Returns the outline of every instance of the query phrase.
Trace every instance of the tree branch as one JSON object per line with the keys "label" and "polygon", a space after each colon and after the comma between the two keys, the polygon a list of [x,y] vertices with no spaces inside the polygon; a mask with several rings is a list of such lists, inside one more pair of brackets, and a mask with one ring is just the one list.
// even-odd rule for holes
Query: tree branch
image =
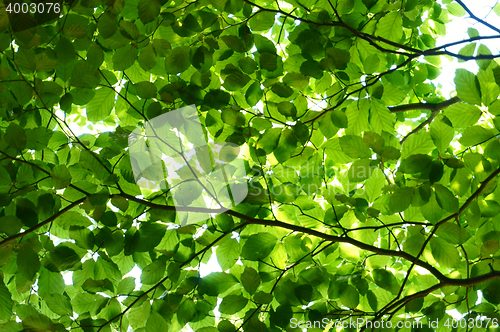
{"label": "tree branch", "polygon": [[411,132],[406,135],[401,139],[400,144],[403,144],[406,139],[413,134],[417,133],[419,131],[426,126],[426,125],[431,123],[437,115],[438,113],[438,111],[433,111],[429,117],[414,129]]}
{"label": "tree branch", "polygon": [[500,33],[500,29],[483,20],[479,18],[475,15],[472,12],[461,0],[454,0],[469,14],[470,18],[471,18],[482,24],[487,27],[495,31],[496,32]]}
{"label": "tree branch", "polygon": [[12,241],[16,239],[24,236],[37,230],[53,221],[58,217],[75,207],[82,203],[86,198],[87,197],[84,197],[72,203],[45,220],[23,232],[14,235],[7,238],[0,242],[0,247],[1,247]]}
{"label": "tree branch", "polygon": [[123,193],[121,194],[110,195],[112,196],[121,196],[143,205],[156,209],[173,211],[177,210],[182,211],[208,213],[224,213],[232,216],[244,221],[248,224],[257,224],[267,226],[272,226],[279,227],[311,235],[336,243],[347,243],[364,250],[387,256],[395,256],[403,258],[414,263],[419,266],[424,268],[433,274],[441,281],[448,279],[441,272],[431,265],[414,257],[406,252],[393,250],[384,249],[369,245],[357,240],[347,237],[342,237],[326,234],[316,230],[296,225],[289,224],[281,221],[277,221],[262,219],[258,219],[250,217],[235,211],[229,210],[201,208],[183,207],[178,207],[166,205],[160,205],[140,199],[128,194]]}
{"label": "tree branch", "polygon": [[452,98],[439,103],[414,103],[389,107],[387,108],[393,113],[401,113],[414,110],[428,110],[434,112],[439,111],[448,107],[456,103],[461,102],[461,99],[457,97]]}
{"label": "tree branch", "polygon": [[[480,187],[472,194],[460,208],[459,211],[443,219],[435,224],[433,229],[424,242],[419,252],[415,258],[418,260],[428,244],[435,234],[440,226],[449,220],[458,218],[473,200],[477,198],[486,187],[490,181],[500,174],[500,168],[499,168],[491,174],[482,182]],[[467,287],[472,286],[468,283],[473,283],[472,285],[493,279],[500,278],[500,271],[495,271],[478,277],[462,279],[453,279],[444,277],[449,280],[439,280],[446,285],[465,286]],[[406,282],[412,269],[416,264],[414,261],[408,270],[405,278],[398,294],[382,311],[386,312],[392,308],[399,302],[395,300],[401,296]],[[383,315],[378,318],[379,320]]]}

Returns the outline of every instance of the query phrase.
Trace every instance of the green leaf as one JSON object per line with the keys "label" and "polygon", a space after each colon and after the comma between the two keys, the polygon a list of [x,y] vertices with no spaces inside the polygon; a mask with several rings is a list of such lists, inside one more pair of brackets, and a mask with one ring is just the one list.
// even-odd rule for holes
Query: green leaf
{"label": "green leaf", "polygon": [[364,60],[363,65],[367,74],[371,74],[377,72],[378,72],[379,67],[380,63],[380,58],[377,54],[373,54],[369,56]]}
{"label": "green leaf", "polygon": [[127,277],[123,279],[122,279],[118,285],[116,292],[116,294],[120,295],[124,295],[129,294],[135,289],[135,278],[133,277]]}
{"label": "green leaf", "polygon": [[0,327],[6,332],[21,332],[23,329],[22,324],[21,322],[9,321],[4,324],[0,324]]}
{"label": "green leaf", "polygon": [[139,82],[134,85],[135,88],[138,96],[142,99],[144,99],[155,98],[157,94],[157,90],[156,86],[152,83],[147,81],[142,81],[144,82]]}
{"label": "green leaf", "polygon": [[278,113],[279,111],[282,115],[290,117],[295,117],[297,112],[295,105],[292,103],[286,101],[278,104]]}
{"label": "green leaf", "polygon": [[393,294],[395,295],[399,294],[400,286],[394,274],[384,269],[374,269],[372,272],[372,276],[374,280],[375,283],[380,287],[387,290]]}
{"label": "green leaf", "polygon": [[62,189],[68,187],[71,183],[72,176],[71,175],[66,166],[67,165],[57,165],[52,169],[51,174],[52,182],[53,184],[55,189]]}
{"label": "green leaf", "polygon": [[[100,74],[89,62],[85,61],[77,61],[72,70],[70,80],[70,85],[78,88],[82,88],[95,89],[99,83],[100,79]],[[79,104],[80,101],[79,98],[75,98],[75,104]],[[84,91],[88,94],[90,92]]]}
{"label": "green leaf", "polygon": [[371,160],[369,159],[361,159],[353,162],[350,167],[348,173],[348,177],[350,181],[357,182],[361,182],[365,180],[370,177],[370,174],[372,169],[371,164]]}
{"label": "green leaf", "polygon": [[282,81],[287,85],[291,87],[293,87],[300,90],[305,90],[308,86],[309,79],[302,74],[293,72],[291,72],[286,74]]}
{"label": "green leaf", "polygon": [[23,325],[24,331],[33,331],[38,332],[53,331],[54,329],[54,324],[51,319],[44,315],[40,314],[36,314],[28,317],[24,319],[22,323]]}
{"label": "green leaf", "polygon": [[51,137],[54,132],[44,127],[38,127],[33,129],[28,129],[26,132],[26,136],[27,140],[26,144],[26,148],[36,150],[38,151],[46,148]]}
{"label": "green leaf", "polygon": [[434,193],[433,192],[430,198],[426,204],[422,207],[421,212],[424,218],[432,223],[439,221],[442,215],[441,208],[438,203],[436,199],[436,197]]}
{"label": "green leaf", "polygon": [[498,280],[494,280],[489,282],[487,286],[483,289],[481,291],[482,294],[487,301],[491,303],[496,305],[500,304],[500,292],[498,292],[498,290],[500,286],[500,281]]}
{"label": "green leaf", "polygon": [[497,4],[493,7],[493,11],[499,16],[500,16],[500,5],[499,3],[495,3]]}
{"label": "green leaf", "polygon": [[348,126],[348,119],[345,113],[339,110],[333,110],[331,113],[331,120],[333,124],[337,127],[342,128],[347,128]]}
{"label": "green leaf", "polygon": [[9,215],[0,218],[0,232],[6,233],[9,236],[17,234],[23,226],[23,222],[18,218],[15,216]]}
{"label": "green leaf", "polygon": [[382,154],[383,154],[385,141],[380,135],[374,132],[365,132],[363,136],[363,141],[366,146],[370,148],[377,153]]}
{"label": "green leaf", "polygon": [[87,227],[91,225],[93,225],[92,224],[91,220],[80,213],[75,211],[68,211],[57,218],[55,221],[56,224],[64,229],[69,229],[71,225],[72,226],[78,226]]}
{"label": "green leaf", "polygon": [[448,242],[456,245],[460,245],[466,242],[472,235],[465,229],[461,227],[454,223],[446,222],[440,226],[436,233],[439,237]]}
{"label": "green leaf", "polygon": [[66,64],[73,62],[76,58],[76,55],[75,50],[73,45],[69,40],[65,38],[61,38],[56,45],[55,50],[55,51],[57,55],[57,60],[59,63]]}
{"label": "green leaf", "polygon": [[298,120],[294,126],[292,127],[293,135],[301,144],[306,144],[308,140],[309,134],[309,129],[306,125],[299,121]]}
{"label": "green leaf", "polygon": [[111,114],[111,110],[114,108],[115,102],[115,98],[116,94],[114,90],[110,88],[100,88],[96,90],[95,95],[92,100],[88,103],[86,108],[88,120],[95,122],[103,120]]}
{"label": "green leaf", "polygon": [[166,50],[165,55],[165,67],[166,73],[171,74],[176,74],[181,73],[188,69],[191,64],[188,56],[185,55],[189,54],[190,46],[182,46],[172,49]]}
{"label": "green leaf", "polygon": [[112,13],[108,11],[100,15],[97,27],[101,36],[105,39],[109,38],[114,35],[118,28],[117,20],[116,16]]}
{"label": "green leaf", "polygon": [[261,280],[259,275],[257,271],[256,270],[252,268],[247,266],[241,276],[241,282],[245,290],[250,294],[254,294],[260,284]]}
{"label": "green leaf", "polygon": [[381,170],[378,167],[371,172],[370,178],[365,182],[365,191],[367,195],[370,202],[372,202],[382,194],[382,189],[385,185],[385,177]]}
{"label": "green leaf", "polygon": [[319,80],[323,75],[323,70],[318,62],[312,60],[308,60],[308,61],[303,62],[300,67],[300,73],[306,76],[310,76]]}
{"label": "green leaf", "polygon": [[49,260],[61,271],[68,270],[74,268],[76,264],[80,263],[81,257],[76,253],[74,249],[70,247],[63,243],[54,248],[50,253]]}
{"label": "green leaf", "polygon": [[432,238],[430,243],[432,254],[435,259],[441,266],[451,268],[457,267],[460,262],[460,257],[458,251],[453,244],[451,244],[439,238]]}
{"label": "green leaf", "polygon": [[359,302],[359,294],[358,292],[353,286],[349,285],[345,285],[340,292],[340,300],[344,306],[351,308],[355,308],[358,306]]}
{"label": "green leaf", "polygon": [[223,299],[219,307],[219,311],[224,314],[234,314],[238,312],[244,308],[247,304],[248,303],[248,299],[240,295],[229,295],[224,298]]}
{"label": "green leaf", "polygon": [[430,124],[430,132],[432,140],[440,152],[444,152],[448,148],[450,143],[453,139],[455,135],[455,130],[446,122],[444,118],[437,118]]}
{"label": "green leaf", "polygon": [[[482,60],[476,60],[476,62],[478,65],[482,70],[487,70],[490,65],[492,62],[492,60],[490,59],[486,59]],[[491,51],[488,48],[488,47],[482,44],[480,44],[478,48],[477,55],[492,55]]]}
{"label": "green leaf", "polygon": [[218,225],[222,231],[226,232],[231,231],[234,227],[234,222],[233,217],[227,214],[218,214],[215,219]]}
{"label": "green leaf", "polygon": [[402,212],[408,208],[411,204],[414,193],[414,187],[403,187],[398,189],[390,196],[389,207],[391,212]]}
{"label": "green leaf", "polygon": [[35,277],[39,270],[41,265],[39,259],[38,254],[28,245],[24,245],[20,247],[17,257],[18,272],[24,277],[28,280],[32,280]]}
{"label": "green leaf", "polygon": [[207,93],[204,98],[204,104],[212,108],[216,109],[220,109],[225,106],[229,104],[230,98],[230,94],[227,92],[219,89],[217,90],[212,90]]}
{"label": "green leaf", "polygon": [[258,68],[257,62],[251,58],[249,57],[245,57],[242,59],[238,60],[238,64],[241,69],[247,74],[251,74],[257,70]]}
{"label": "green leaf", "polygon": [[255,302],[262,304],[266,304],[270,303],[273,299],[273,295],[271,294],[260,291],[256,293],[255,292],[254,298],[253,298]]}
{"label": "green leaf", "polygon": [[158,0],[141,0],[137,3],[137,7],[139,18],[143,24],[146,24],[153,21],[158,17],[160,12],[161,6]]}
{"label": "green leaf", "polygon": [[247,103],[251,106],[255,106],[262,98],[263,96],[263,92],[260,86],[260,82],[253,82],[248,88],[245,94],[245,99]]}
{"label": "green leaf", "polygon": [[275,17],[276,13],[271,11],[259,11],[257,14],[252,16],[248,23],[250,28],[253,32],[261,32],[269,30],[274,24],[275,22]]}
{"label": "green leaf", "polygon": [[345,69],[347,65],[350,61],[350,53],[342,49],[336,48],[328,48],[326,51],[327,56],[331,59],[333,60],[333,62],[334,68],[343,70],[344,69]]}
{"label": "green leaf", "polygon": [[234,239],[231,238],[226,240],[218,246],[216,250],[217,260],[219,264],[223,271],[230,269],[236,262],[239,258],[241,249],[240,248],[240,243]]}
{"label": "green leaf", "polygon": [[226,77],[223,84],[224,88],[229,91],[236,91],[244,87],[250,80],[250,79],[247,75],[242,73],[243,72],[234,72]]}
{"label": "green leaf", "polygon": [[147,320],[146,327],[146,331],[151,332],[161,332],[168,331],[169,329],[169,325],[165,319],[158,313],[156,312],[152,312]]}
{"label": "green leaf", "polygon": [[402,15],[397,11],[392,11],[387,14],[379,20],[376,30],[376,34],[389,40],[395,42],[400,42],[403,35],[402,22]]}
{"label": "green leaf", "polygon": [[346,133],[350,135],[353,134],[359,134],[364,131],[368,127],[369,107],[369,102],[367,99],[363,99],[358,102],[350,103],[346,110],[346,115],[348,119],[348,127]]}
{"label": "green leaf", "polygon": [[479,203],[480,210],[481,212],[481,216],[489,218],[494,217],[499,214],[500,214],[500,204],[493,200],[480,200]]}
{"label": "green leaf", "polygon": [[476,76],[472,73],[464,69],[456,69],[454,81],[456,85],[457,94],[460,99],[470,104],[481,105],[481,94],[479,82]]}
{"label": "green leaf", "polygon": [[473,126],[466,129],[459,140],[460,143],[464,146],[473,146],[487,141],[495,136],[492,130],[485,128],[481,126]]}
{"label": "green leaf", "polygon": [[116,50],[112,57],[113,69],[116,71],[123,71],[131,67],[135,62],[138,56],[138,50],[136,46],[132,44],[125,46]]}
{"label": "green leaf", "polygon": [[287,98],[291,96],[293,94],[293,90],[289,87],[286,85],[282,83],[275,83],[271,88],[272,91],[277,95],[283,98]]}
{"label": "green leaf", "polygon": [[33,91],[31,86],[25,82],[23,81],[16,81],[11,83],[11,91],[16,99],[19,103],[22,106],[30,102],[33,96]]}
{"label": "green leaf", "polygon": [[291,157],[295,150],[297,143],[296,139],[293,136],[293,132],[287,128],[282,132],[277,148],[273,152],[275,157],[279,162],[283,163]]}
{"label": "green leaf", "polygon": [[183,325],[193,320],[196,314],[196,304],[190,299],[185,299],[179,306],[177,310],[177,316],[180,324]]}
{"label": "green leaf", "polygon": [[149,44],[149,45],[143,48],[137,59],[139,64],[142,69],[146,71],[150,71],[153,67],[154,68],[157,62],[157,56],[154,50],[153,44]]}
{"label": "green leaf", "polygon": [[350,135],[346,135],[340,138],[340,146],[343,152],[350,157],[355,158],[371,158],[372,153],[368,147],[364,143],[362,138],[358,136]]}
{"label": "green leaf", "polygon": [[260,67],[269,71],[275,71],[277,68],[277,55],[272,53],[268,53],[266,52],[267,53],[262,53],[260,57]]}
{"label": "green leaf", "polygon": [[388,110],[386,106],[375,100],[372,100],[370,110],[370,125],[374,128],[375,132],[380,133],[383,131],[392,132],[394,125],[394,115]]}
{"label": "green leaf", "polygon": [[430,151],[434,149],[434,144],[431,137],[430,133],[426,131],[421,130],[415,134],[411,135],[406,141],[404,141],[401,153],[401,157],[404,158],[414,154],[426,154],[430,152]]}
{"label": "green leaf", "polygon": [[[458,53],[459,54],[468,57],[472,57],[474,54],[476,47],[476,43],[473,43],[463,46]],[[465,60],[459,60],[459,62],[463,62]]]}
{"label": "green leaf", "polygon": [[453,127],[460,128],[466,128],[473,125],[477,123],[482,113],[478,107],[462,103],[459,103],[452,105],[444,110],[444,113],[448,119],[453,123]]}
{"label": "green leaf", "polygon": [[103,62],[104,60],[104,53],[102,49],[97,43],[93,43],[89,48],[87,52],[87,62],[94,68],[99,68]]}
{"label": "green leaf", "polygon": [[12,315],[12,310],[14,305],[14,301],[12,299],[11,294],[6,286],[3,281],[0,281],[0,321],[3,322],[10,320],[10,319]]}
{"label": "green leaf", "polygon": [[18,198],[16,201],[16,212],[15,210],[16,215],[26,226],[30,227],[34,227],[38,222],[38,215],[36,207],[33,202],[25,198]]}
{"label": "green leaf", "polygon": [[263,233],[261,232],[256,234],[250,235],[243,245],[241,255],[246,259],[254,261],[261,260],[267,257],[272,251],[277,242],[277,238],[273,235],[269,233]]}
{"label": "green leaf", "polygon": [[425,170],[430,164],[433,158],[430,156],[422,154],[416,154],[410,156],[402,161],[399,170],[404,173],[414,174],[419,173]]}
{"label": "green leaf", "polygon": [[70,302],[70,299],[66,296],[59,294],[47,294],[44,296],[44,300],[49,308],[55,313],[59,315],[67,315],[72,316],[73,314],[73,309]]}
{"label": "green leaf", "polygon": [[206,294],[210,296],[216,296],[221,293],[227,290],[237,283],[239,282],[234,275],[226,273],[220,272],[213,272],[206,276],[201,279],[199,283],[199,292],[201,295]]}
{"label": "green leaf", "polygon": [[481,254],[487,256],[485,255],[490,255],[494,254],[499,250],[500,246],[499,241],[496,239],[491,239],[484,241],[481,246]]}
{"label": "green leaf", "polygon": [[451,14],[454,16],[460,17],[465,15],[466,13],[466,12],[460,4],[456,3],[449,3],[448,5],[447,3],[447,8],[450,14]]}
{"label": "green leaf", "polygon": [[60,272],[52,272],[44,268],[40,269],[40,275],[38,281],[38,288],[39,286],[38,294],[43,297],[46,294],[62,294],[65,288],[64,280]]}
{"label": "green leaf", "polygon": [[89,278],[81,286],[84,291],[94,294],[98,292],[102,292],[109,291],[114,292],[113,285],[109,279],[97,280],[95,280],[91,278]]}
{"label": "green leaf", "polygon": [[436,194],[436,198],[438,203],[441,207],[443,209],[449,212],[450,212],[454,213],[458,211],[459,205],[458,200],[449,189],[448,189],[442,185],[438,184],[435,184],[434,187]]}
{"label": "green leaf", "polygon": [[263,133],[259,139],[256,148],[258,149],[262,149],[268,154],[272,152],[277,147],[281,133],[281,129],[279,128],[271,128]]}
{"label": "green leaf", "polygon": [[26,134],[24,128],[17,124],[13,122],[11,122],[7,128],[5,134],[5,140],[8,145],[13,148],[21,151],[25,149],[27,143],[27,139]]}
{"label": "green leaf", "polygon": [[165,273],[166,267],[166,263],[163,261],[155,261],[157,262],[153,262],[147,266],[142,270],[141,277],[141,283],[150,285],[156,283],[161,280]]}

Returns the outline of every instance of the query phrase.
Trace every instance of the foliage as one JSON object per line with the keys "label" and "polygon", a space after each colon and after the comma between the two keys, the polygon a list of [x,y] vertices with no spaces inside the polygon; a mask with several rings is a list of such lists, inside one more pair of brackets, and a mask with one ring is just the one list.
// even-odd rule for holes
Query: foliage
{"label": "foliage", "polygon": [[[0,331],[13,331],[181,331],[187,324],[198,332],[271,331],[295,331],[289,320],[305,321],[338,320],[361,317],[371,320],[446,320],[452,309],[468,318],[499,318],[500,187],[496,186],[500,169],[500,66],[485,45],[475,46],[482,38],[499,38],[500,30],[473,15],[460,1],[387,0],[204,0],[185,2],[178,0],[84,0],[64,2],[60,18],[13,30],[2,12],[0,30]],[[230,211],[196,224],[174,228],[176,215],[169,190],[145,190],[136,185],[128,151],[128,133],[157,116],[191,103],[197,107],[207,139],[240,145],[247,166],[249,196]],[[436,47],[436,38],[446,34],[446,24],[456,16],[467,15],[498,33],[487,37],[470,28],[469,39]],[[447,100],[436,83],[445,57],[478,62],[477,74],[459,68],[455,74],[456,96]],[[214,256],[223,270],[200,277],[199,268]],[[141,275],[128,275],[136,265]],[[463,46],[459,52],[449,51],[453,45]]]}

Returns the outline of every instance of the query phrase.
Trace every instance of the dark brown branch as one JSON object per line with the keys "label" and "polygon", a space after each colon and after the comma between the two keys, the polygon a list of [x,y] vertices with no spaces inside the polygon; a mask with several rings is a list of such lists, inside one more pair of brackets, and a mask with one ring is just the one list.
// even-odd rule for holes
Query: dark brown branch
{"label": "dark brown branch", "polygon": [[456,103],[461,102],[460,98],[456,97],[452,98],[439,103],[414,103],[389,107],[388,107],[391,113],[400,113],[415,110],[426,110],[434,112],[439,111],[448,107]]}
{"label": "dark brown branch", "polygon": [[75,207],[82,203],[86,198],[87,197],[84,197],[72,203],[45,220],[23,232],[14,235],[7,238],[0,242],[0,247],[1,247],[16,239],[20,238],[24,236],[37,230],[53,221],[58,217]]}
{"label": "dark brown branch", "polygon": [[472,12],[461,0],[454,0],[469,14],[470,18],[471,18],[482,24],[487,27],[495,31],[496,32],[500,33],[500,29],[483,20],[479,18],[475,15]]}
{"label": "dark brown branch", "polygon": [[289,224],[281,221],[277,221],[253,218],[232,210],[223,211],[222,209],[193,208],[191,207],[178,207],[166,205],[161,205],[153,203],[140,199],[128,194],[122,193],[111,196],[120,196],[146,206],[157,209],[173,211],[175,210],[192,212],[213,213],[224,213],[240,219],[241,220],[249,224],[257,224],[267,226],[275,226],[311,235],[336,243],[347,243],[364,250],[387,256],[395,256],[403,258],[412,262],[419,266],[423,267],[434,275],[441,281],[447,279],[441,272],[431,265],[421,260],[417,259],[413,256],[405,252],[400,251],[384,249],[369,245],[354,239],[347,237],[342,237],[326,234],[316,230],[300,226]]}
{"label": "dark brown branch", "polygon": [[419,131],[426,126],[426,125],[431,123],[437,115],[438,113],[438,111],[433,111],[429,117],[409,133],[402,138],[400,142],[400,144],[403,144],[406,139],[413,134],[417,133]]}
{"label": "dark brown branch", "polygon": [[477,60],[488,60],[495,59],[500,57],[500,54],[493,54],[489,55],[487,54],[472,56],[468,56],[448,51],[449,50],[443,50],[441,51],[437,51],[429,52],[425,51],[420,55],[425,56],[447,55],[453,57],[455,57],[454,58],[466,61]]}
{"label": "dark brown branch", "polygon": [[[129,305],[120,313],[114,317],[110,319],[100,326],[97,332],[99,332],[106,326],[118,318],[122,316],[134,306],[138,302],[145,296],[157,288],[162,284],[169,279],[169,275],[164,277],[153,286],[140,295]],[[203,254],[210,249],[216,244],[223,238],[227,235],[245,226],[247,224],[243,223],[235,227],[231,230],[221,235],[204,248],[195,253],[188,259],[181,264],[180,269],[188,264],[201,254]]]}
{"label": "dark brown branch", "polygon": [[[387,307],[385,310],[374,317],[373,322],[378,320],[382,318],[385,314],[395,308],[398,308],[415,299],[425,297],[430,293],[444,287],[449,286],[456,286],[469,287],[492,280],[500,278],[500,271],[493,271],[491,272],[480,276],[464,279],[450,279],[447,281],[441,282],[426,289],[404,297]],[[363,332],[366,328],[366,326],[361,329]]]}
{"label": "dark brown branch", "polygon": [[[498,168],[483,181],[480,186],[466,201],[460,208],[459,211],[447,217],[436,223],[432,231],[426,239],[419,252],[416,257],[417,261],[419,259],[426,247],[441,225],[450,220],[458,218],[470,204],[473,200],[477,198],[486,187],[494,178],[500,174],[500,168]],[[494,271],[492,272],[478,277],[462,279],[457,279],[445,278],[449,280],[440,280],[446,287],[447,285],[464,286],[469,287],[473,285],[493,279],[500,278],[500,271]],[[401,295],[404,289],[405,284],[409,277],[411,271],[416,264],[417,263],[413,263],[408,270],[405,278],[398,294],[395,298],[382,309],[382,315],[378,315],[374,320],[380,319],[383,315],[400,302],[402,300],[396,301]]]}
{"label": "dark brown branch", "polygon": [[465,43],[468,43],[480,40],[495,39],[500,39],[500,35],[492,35],[488,36],[477,36],[462,40],[445,44],[429,49],[428,49],[424,52],[429,54],[434,51],[438,51],[450,47]]}

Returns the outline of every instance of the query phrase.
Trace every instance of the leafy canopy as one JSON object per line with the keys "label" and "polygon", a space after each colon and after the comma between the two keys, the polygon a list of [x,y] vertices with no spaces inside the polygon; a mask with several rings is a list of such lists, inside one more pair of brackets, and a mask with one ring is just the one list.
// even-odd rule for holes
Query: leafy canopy
{"label": "leafy canopy", "polygon": [[[500,67],[496,57],[480,40],[499,38],[500,29],[475,16],[461,1],[401,0],[201,0],[197,1],[161,0],[82,0],[62,3],[61,17],[46,21],[37,16],[8,14],[2,9],[0,33],[0,331],[139,331],[147,332],[182,331],[186,325],[198,332],[271,331],[299,331],[289,321],[360,318],[399,321],[418,317],[424,323],[440,318],[441,331],[452,331],[445,323],[453,308],[466,318],[499,318],[500,292],[500,188],[497,184],[500,171]],[[178,227],[170,190],[142,189],[136,184],[128,148],[128,134],[158,116],[186,105],[196,105],[206,139],[239,145],[247,168],[249,194],[244,201],[224,213],[190,226]],[[466,14],[497,34],[483,37],[471,26],[468,39],[441,46],[435,40],[447,33],[447,22]],[[456,96],[446,100],[436,82],[446,59],[477,62],[477,73],[458,68],[455,74]],[[215,258],[222,270],[201,276],[200,266]],[[192,190],[192,201],[202,194]]]}

